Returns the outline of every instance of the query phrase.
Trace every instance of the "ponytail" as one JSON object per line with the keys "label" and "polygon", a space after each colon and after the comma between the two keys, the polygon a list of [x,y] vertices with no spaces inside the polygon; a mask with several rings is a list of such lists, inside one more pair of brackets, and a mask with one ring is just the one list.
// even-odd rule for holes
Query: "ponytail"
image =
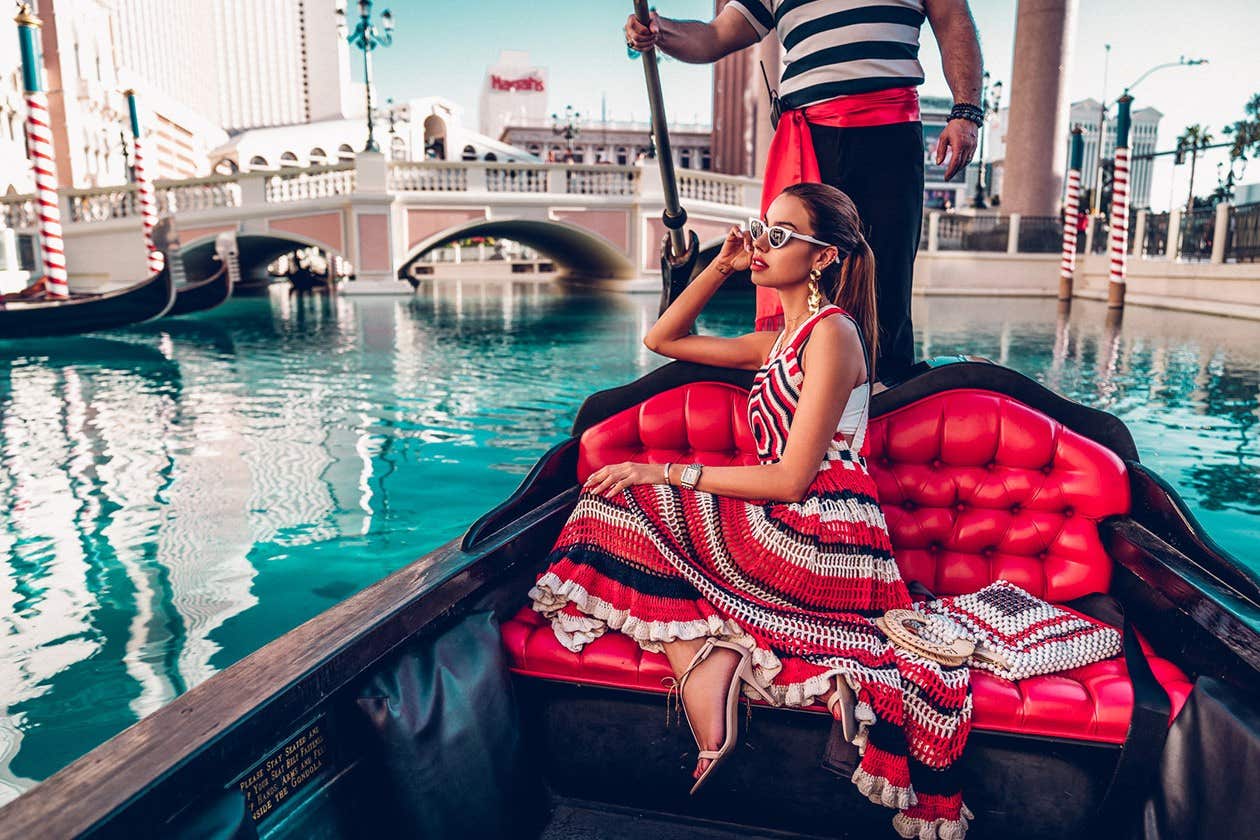
{"label": "ponytail", "polygon": [[859,233],[857,241],[839,268],[835,282],[827,296],[854,317],[866,342],[868,377],[873,382],[876,377],[874,366],[877,355],[879,324],[877,313],[875,259],[868,242]]}

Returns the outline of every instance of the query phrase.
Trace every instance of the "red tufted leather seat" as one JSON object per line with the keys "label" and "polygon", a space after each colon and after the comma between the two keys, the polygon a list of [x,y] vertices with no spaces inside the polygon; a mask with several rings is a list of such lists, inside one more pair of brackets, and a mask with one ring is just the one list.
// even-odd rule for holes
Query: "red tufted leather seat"
{"label": "red tufted leather seat", "polygon": [[[994,392],[966,389],[934,395],[874,419],[870,425],[868,465],[875,478],[902,574],[941,595],[973,592],[998,578],[1009,580],[1050,601],[1061,602],[1110,588],[1111,564],[1096,530],[1099,519],[1129,511],[1130,498],[1124,463],[1115,454],[1015,400]],[[686,385],[658,394],[589,428],[580,438],[578,481],[603,464],[624,461],[698,461],[710,465],[757,463],[755,447],[745,414],[746,392],[735,386],[712,382]],[[1072,671],[1011,682],[983,672],[973,672],[974,725],[981,729],[1122,744],[1132,711],[1132,687],[1122,660],[1114,659]],[[560,646],[545,621],[527,607],[504,625],[502,634],[512,670],[521,675],[664,693],[663,679],[672,675],[663,655],[646,653],[627,637],[611,632],[575,654]],[[1169,695],[1174,717],[1191,691],[1191,683],[1173,663],[1155,655],[1143,641],[1152,670]]]}

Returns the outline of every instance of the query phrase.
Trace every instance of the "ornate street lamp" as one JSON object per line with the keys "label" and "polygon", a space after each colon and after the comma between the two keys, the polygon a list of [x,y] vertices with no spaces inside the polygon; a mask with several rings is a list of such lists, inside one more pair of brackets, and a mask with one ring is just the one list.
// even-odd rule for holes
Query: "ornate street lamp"
{"label": "ornate street lamp", "polygon": [[339,20],[338,27],[340,33],[354,46],[363,52],[368,137],[364,152],[380,152],[374,136],[373,106],[372,99],[372,71],[371,52],[380,47],[387,47],[392,44],[394,24],[392,14],[388,9],[384,9],[379,16],[380,29],[371,20],[372,4],[371,0],[358,0],[359,19],[353,30],[349,30],[344,7],[338,7],[336,11]]}
{"label": "ornate street lamp", "polygon": [[553,133],[564,138],[568,157],[573,158],[573,142],[580,134],[580,113],[575,111],[571,105],[566,105],[563,116],[555,113],[550,116],[553,121]]}
{"label": "ornate street lamp", "polygon": [[997,113],[1000,107],[1003,83],[998,81],[989,86],[990,75],[986,70],[982,77],[981,107],[984,111],[985,126],[979,131],[979,145],[977,157],[979,164],[974,201],[973,206],[978,209],[987,207],[987,179],[984,154],[985,139],[989,118]]}

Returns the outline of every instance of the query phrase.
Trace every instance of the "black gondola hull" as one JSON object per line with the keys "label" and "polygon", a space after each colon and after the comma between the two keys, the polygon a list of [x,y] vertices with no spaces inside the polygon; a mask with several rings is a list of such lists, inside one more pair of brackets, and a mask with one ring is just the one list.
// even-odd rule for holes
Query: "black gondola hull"
{"label": "black gondola hull", "polygon": [[168,269],[163,270],[144,281],[133,286],[96,295],[82,295],[63,301],[6,302],[0,306],[0,340],[38,337],[71,335],[112,329],[161,317],[169,311],[175,302],[176,293]]}

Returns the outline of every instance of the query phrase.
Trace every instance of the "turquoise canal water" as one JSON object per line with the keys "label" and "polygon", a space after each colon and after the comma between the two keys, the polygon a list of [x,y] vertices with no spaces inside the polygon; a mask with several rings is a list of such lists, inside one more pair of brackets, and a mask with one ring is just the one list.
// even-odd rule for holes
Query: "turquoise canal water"
{"label": "turquoise canal water", "polygon": [[[0,345],[0,730],[0,802],[11,798],[179,694],[302,622],[462,532],[470,521],[509,493],[539,455],[565,435],[580,401],[594,390],[631,380],[660,363],[639,341],[655,312],[656,296],[567,292],[547,286],[466,284],[405,298],[290,297],[280,289],[269,298],[236,300],[208,314],[94,337]],[[921,354],[978,353],[1025,372],[1073,399],[1109,410],[1129,423],[1145,459],[1179,488],[1211,534],[1246,562],[1256,563],[1253,546],[1260,535],[1260,354],[1254,323],[1131,307],[1119,329],[1107,329],[1102,307],[1081,302],[1063,319],[1053,301],[933,298],[916,302],[916,326]],[[715,301],[705,328],[727,334],[743,330],[752,312],[746,300]]]}

